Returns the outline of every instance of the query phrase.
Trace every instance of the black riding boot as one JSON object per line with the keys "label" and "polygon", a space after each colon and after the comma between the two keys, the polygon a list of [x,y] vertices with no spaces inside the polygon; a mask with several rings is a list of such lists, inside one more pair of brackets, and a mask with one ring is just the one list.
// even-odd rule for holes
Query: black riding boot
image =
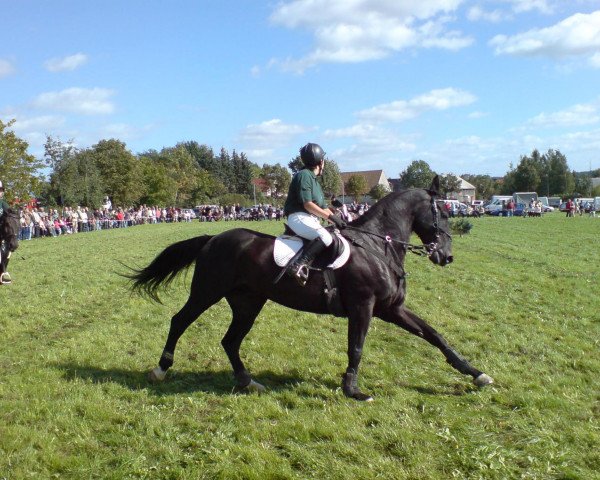
{"label": "black riding boot", "polygon": [[308,267],[318,254],[328,247],[323,242],[320,237],[318,237],[310,242],[304,249],[300,257],[289,266],[287,270],[288,274],[296,279],[301,286],[305,285],[308,279],[309,271]]}

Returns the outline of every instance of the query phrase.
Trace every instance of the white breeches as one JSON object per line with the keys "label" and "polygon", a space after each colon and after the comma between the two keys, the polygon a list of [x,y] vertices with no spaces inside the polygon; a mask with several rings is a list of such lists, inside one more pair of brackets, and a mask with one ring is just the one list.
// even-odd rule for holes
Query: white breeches
{"label": "white breeches", "polygon": [[316,216],[303,212],[299,212],[288,215],[288,226],[298,235],[309,240],[313,240],[317,238],[321,239],[323,243],[327,246],[331,245],[333,241],[332,235],[321,224],[319,220]]}

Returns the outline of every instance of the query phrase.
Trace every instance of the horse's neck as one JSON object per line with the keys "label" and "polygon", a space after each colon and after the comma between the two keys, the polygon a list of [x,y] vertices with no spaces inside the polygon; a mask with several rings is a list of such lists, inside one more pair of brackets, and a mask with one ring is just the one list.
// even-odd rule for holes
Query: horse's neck
{"label": "horse's neck", "polygon": [[351,224],[366,230],[382,235],[386,235],[395,240],[403,242],[408,242],[412,232],[412,213],[403,209],[394,209],[394,211],[382,212],[375,212],[367,217],[361,218],[357,221]]}

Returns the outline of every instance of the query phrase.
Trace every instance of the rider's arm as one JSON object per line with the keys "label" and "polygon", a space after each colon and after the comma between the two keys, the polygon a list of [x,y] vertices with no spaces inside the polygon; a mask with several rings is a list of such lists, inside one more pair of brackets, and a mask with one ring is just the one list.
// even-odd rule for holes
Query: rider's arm
{"label": "rider's arm", "polygon": [[333,213],[328,207],[324,209],[320,207],[315,203],[311,201],[306,201],[303,205],[305,209],[308,213],[312,214],[320,218],[328,219]]}

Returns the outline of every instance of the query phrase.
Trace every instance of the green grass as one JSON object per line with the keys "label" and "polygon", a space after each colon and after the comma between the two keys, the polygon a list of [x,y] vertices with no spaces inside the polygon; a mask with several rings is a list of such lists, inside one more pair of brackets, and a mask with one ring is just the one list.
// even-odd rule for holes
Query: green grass
{"label": "green grass", "polygon": [[[163,384],[149,385],[145,374],[158,363],[171,318],[187,298],[190,275],[176,282],[161,306],[129,294],[120,262],[144,267],[167,244],[199,234],[216,233],[237,224],[188,224],[148,226],[23,242],[10,263],[14,284],[0,288],[0,479],[53,478],[246,479],[346,479],[350,478],[427,479],[596,479],[600,470],[600,364],[598,219],[551,214],[540,219],[474,218],[471,234],[454,239],[455,262],[444,270],[417,256],[408,257],[408,306],[429,321],[456,349],[497,381],[481,392],[444,362],[442,354],[421,340],[375,319],[365,346],[360,385],[376,399],[370,405],[346,399],[338,386],[346,364],[346,320],[302,313],[268,303],[242,347],[242,354],[257,380],[269,387],[263,396],[232,395],[233,379],[220,340],[229,324],[230,313],[226,302],[218,303],[193,324],[179,342],[174,366]],[[282,223],[237,223],[273,234],[282,230]]]}

